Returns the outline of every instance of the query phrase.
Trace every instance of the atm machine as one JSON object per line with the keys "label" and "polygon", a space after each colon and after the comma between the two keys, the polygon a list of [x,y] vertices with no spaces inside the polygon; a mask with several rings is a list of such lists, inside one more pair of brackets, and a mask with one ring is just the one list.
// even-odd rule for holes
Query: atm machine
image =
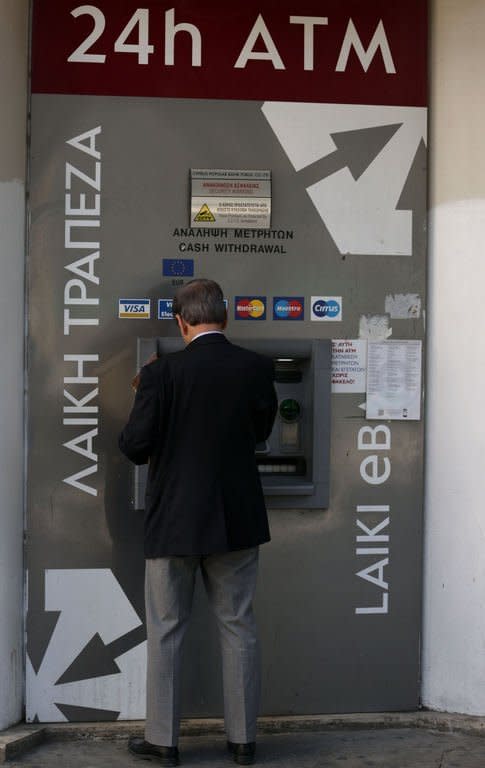
{"label": "atm machine", "polygon": [[[278,400],[278,410],[273,430],[267,441],[256,446],[257,462],[268,509],[298,508],[303,509],[327,508],[329,501],[330,401],[331,344],[330,340],[282,339],[253,339],[237,339],[239,345],[272,358],[275,369],[275,384]],[[139,368],[155,352],[158,356],[183,349],[182,339],[158,337],[138,339],[137,358]],[[134,496],[136,509],[143,509],[147,472],[146,465],[134,468]]]}

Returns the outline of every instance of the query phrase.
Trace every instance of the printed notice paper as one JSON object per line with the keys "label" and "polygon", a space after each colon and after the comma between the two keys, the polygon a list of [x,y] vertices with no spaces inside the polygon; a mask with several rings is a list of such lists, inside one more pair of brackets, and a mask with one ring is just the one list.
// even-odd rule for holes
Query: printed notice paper
{"label": "printed notice paper", "polygon": [[420,420],[422,353],[422,342],[418,340],[389,340],[382,342],[368,342],[367,389],[366,418],[371,419]]}

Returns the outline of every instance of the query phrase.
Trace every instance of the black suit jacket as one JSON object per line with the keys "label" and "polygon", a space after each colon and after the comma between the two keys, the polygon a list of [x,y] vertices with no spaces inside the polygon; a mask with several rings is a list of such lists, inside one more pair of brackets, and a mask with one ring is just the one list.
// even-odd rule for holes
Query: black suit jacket
{"label": "black suit jacket", "polygon": [[143,368],[133,408],[119,441],[121,451],[136,464],[149,463],[145,516],[145,556],[149,558],[174,555],[201,555],[241,549],[262,544],[270,539],[265,504],[255,457],[255,444],[269,437],[278,405],[273,383],[275,369],[270,359],[232,344],[222,334],[212,333],[197,338],[182,351],[166,355]]}

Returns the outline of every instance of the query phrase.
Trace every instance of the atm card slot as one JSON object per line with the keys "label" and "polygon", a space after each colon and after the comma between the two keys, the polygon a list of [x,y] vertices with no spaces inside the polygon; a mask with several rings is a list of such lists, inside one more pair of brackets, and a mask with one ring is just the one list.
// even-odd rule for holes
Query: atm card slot
{"label": "atm card slot", "polygon": [[275,371],[275,379],[276,383],[297,383],[302,381],[302,376],[301,361],[293,358],[284,359],[280,358],[274,359]]}

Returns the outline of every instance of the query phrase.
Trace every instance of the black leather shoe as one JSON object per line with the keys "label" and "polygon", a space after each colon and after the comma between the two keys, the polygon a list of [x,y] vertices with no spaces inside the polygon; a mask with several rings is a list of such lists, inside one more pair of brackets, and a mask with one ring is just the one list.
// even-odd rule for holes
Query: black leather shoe
{"label": "black leather shoe", "polygon": [[140,737],[130,737],[128,747],[129,752],[143,759],[155,761],[164,766],[178,766],[180,762],[178,748],[173,746],[169,747],[165,746],[154,745]]}
{"label": "black leather shoe", "polygon": [[236,743],[228,741],[227,746],[229,753],[233,756],[234,762],[240,765],[251,765],[255,763],[255,752],[256,746],[255,742],[243,743]]}

